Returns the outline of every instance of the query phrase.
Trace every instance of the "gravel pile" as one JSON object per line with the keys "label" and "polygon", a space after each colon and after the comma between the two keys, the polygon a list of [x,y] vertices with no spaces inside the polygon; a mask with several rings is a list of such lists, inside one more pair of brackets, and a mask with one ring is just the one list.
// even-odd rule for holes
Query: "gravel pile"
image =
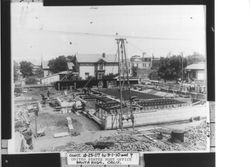
{"label": "gravel pile", "polygon": [[[171,136],[165,134],[162,140],[157,140],[157,143],[147,139],[141,135],[135,135],[139,133],[128,132],[128,131],[123,132],[119,132],[112,136],[102,138],[94,142],[114,142],[115,144],[111,147],[103,149],[94,148],[92,145],[86,145],[85,143],[79,144],[72,142],[69,143],[64,146],[57,147],[52,151],[110,151],[139,151],[143,152],[148,151],[188,151],[205,150],[207,147],[207,142],[209,130],[207,123],[203,123],[196,127],[190,128],[185,130],[185,141],[182,143],[173,143],[169,140]],[[156,140],[156,135],[152,134],[153,135],[147,135]],[[169,130],[162,130],[163,133],[169,132]],[[156,130],[159,132],[160,130]]]}

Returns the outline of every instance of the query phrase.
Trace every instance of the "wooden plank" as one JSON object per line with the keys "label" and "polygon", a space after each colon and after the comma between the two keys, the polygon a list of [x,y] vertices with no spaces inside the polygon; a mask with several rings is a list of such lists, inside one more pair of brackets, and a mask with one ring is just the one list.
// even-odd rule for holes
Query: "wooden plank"
{"label": "wooden plank", "polygon": [[72,124],[68,124],[68,127],[70,131],[74,130],[73,125]]}
{"label": "wooden plank", "polygon": [[143,135],[143,136],[154,142],[157,142],[157,140],[155,140],[149,136],[144,134]]}
{"label": "wooden plank", "polygon": [[72,124],[72,120],[71,117],[67,117],[66,120],[67,118],[68,124]]}
{"label": "wooden plank", "polygon": [[71,135],[67,132],[63,132],[59,133],[55,133],[54,135],[54,138],[56,138],[68,136]]}
{"label": "wooden plank", "polygon": [[68,122],[68,125],[69,131],[73,131],[74,129],[72,123],[72,119],[69,117],[66,118]]}

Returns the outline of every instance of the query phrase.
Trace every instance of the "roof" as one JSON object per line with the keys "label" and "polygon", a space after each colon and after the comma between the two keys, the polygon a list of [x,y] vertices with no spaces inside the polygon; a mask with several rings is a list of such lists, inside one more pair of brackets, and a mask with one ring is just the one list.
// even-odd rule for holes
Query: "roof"
{"label": "roof", "polygon": [[41,66],[40,65],[36,65],[32,64],[32,67],[35,68],[40,68]]}
{"label": "roof", "polygon": [[66,71],[62,71],[58,73],[55,74],[67,74],[72,72]]}
{"label": "roof", "polygon": [[151,59],[151,57],[140,56],[134,55],[136,56],[133,56],[129,59],[133,62],[151,62],[152,57]]}
{"label": "roof", "polygon": [[76,58],[78,62],[78,63],[82,63],[87,62],[93,63],[97,62],[102,59],[103,60],[106,62],[118,62],[118,61],[115,54],[103,54],[105,55],[101,54],[76,54]]}
{"label": "roof", "polygon": [[57,75],[61,75],[65,74],[64,75],[72,72],[64,71],[60,71],[62,72],[55,73],[51,75],[41,78],[42,79],[44,79],[56,76]]}
{"label": "roof", "polygon": [[74,64],[71,62],[67,62],[67,65],[69,70],[73,70],[73,68]]}
{"label": "roof", "polygon": [[205,63],[198,63],[196,64],[192,64],[187,66],[186,69],[187,70],[205,70]]}

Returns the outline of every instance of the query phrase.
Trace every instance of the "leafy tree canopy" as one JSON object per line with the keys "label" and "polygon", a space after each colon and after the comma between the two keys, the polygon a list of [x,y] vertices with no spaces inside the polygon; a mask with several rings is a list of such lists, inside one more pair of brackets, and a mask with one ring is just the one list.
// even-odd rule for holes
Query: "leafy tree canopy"
{"label": "leafy tree canopy", "polygon": [[25,82],[27,85],[33,84],[37,84],[37,80],[38,81],[35,77],[31,76],[33,77],[28,77]]}
{"label": "leafy tree canopy", "polygon": [[196,52],[195,52],[191,55],[187,56],[186,60],[187,58],[187,63],[188,65],[197,63],[201,62],[205,62],[206,60],[206,58],[202,55]]}
{"label": "leafy tree canopy", "polygon": [[175,80],[184,76],[184,70],[187,65],[187,60],[186,58],[179,55],[174,55],[174,56],[163,58],[161,58],[160,65],[159,70],[158,68],[158,73],[161,78],[165,80]]}
{"label": "leafy tree canopy", "polygon": [[157,70],[154,70],[150,72],[148,77],[149,77],[150,80],[159,80],[160,78]]}
{"label": "leafy tree canopy", "polygon": [[137,73],[138,67],[132,66],[131,71],[132,69],[132,76],[135,77],[137,76]]}
{"label": "leafy tree canopy", "polygon": [[57,73],[62,71],[66,71],[67,69],[67,60],[65,56],[60,56],[54,59],[49,60],[49,61],[48,65],[50,69],[53,73]]}
{"label": "leafy tree canopy", "polygon": [[68,57],[67,55],[67,59],[70,63],[71,61],[75,66],[76,64],[76,56],[69,55]]}
{"label": "leafy tree canopy", "polygon": [[23,77],[28,77],[33,75],[32,69],[33,67],[32,68],[32,63],[27,61],[21,61],[20,64],[20,72],[22,73]]}
{"label": "leafy tree canopy", "polygon": [[35,72],[35,74],[34,75],[39,78],[42,78],[44,75],[44,73],[42,69],[40,68],[38,68]]}

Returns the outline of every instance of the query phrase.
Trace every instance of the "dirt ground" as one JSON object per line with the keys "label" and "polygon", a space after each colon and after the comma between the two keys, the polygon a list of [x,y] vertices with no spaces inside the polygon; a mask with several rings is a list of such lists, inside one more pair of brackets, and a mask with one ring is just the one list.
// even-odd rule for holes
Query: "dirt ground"
{"label": "dirt ground", "polygon": [[[101,130],[98,124],[97,124],[92,120],[88,118],[83,115],[79,115],[72,113],[63,113],[56,111],[51,107],[47,104],[42,106],[42,111],[39,112],[37,119],[37,130],[44,129],[45,135],[37,138],[33,138],[33,145],[34,147],[33,152],[43,152],[47,151],[49,152],[60,148],[64,149],[68,145],[76,147],[83,144],[87,142],[100,141],[104,140],[112,136],[116,135],[120,131],[114,130]],[[41,101],[41,94],[47,95],[47,90],[32,89],[34,90],[29,91],[18,97],[15,97],[15,105],[19,105],[31,102],[37,101]],[[68,132],[67,119],[68,116],[72,119],[73,126],[76,131],[81,134],[77,136],[69,136],[57,138],[54,138],[54,134],[62,132]],[[189,127],[187,126],[195,127],[198,125],[194,123],[188,123],[190,124],[172,125],[160,125],[141,127],[136,128],[136,130],[144,130],[157,127],[161,127],[174,129],[178,128],[183,129]],[[30,118],[31,124],[30,126],[33,132],[35,132],[35,117],[34,113],[30,113]],[[50,90],[51,94],[51,98],[55,98],[64,93],[62,92],[53,90]],[[134,143],[133,146],[137,147],[137,145],[141,147],[139,143]],[[203,150],[204,148],[204,143],[201,143]],[[157,149],[153,147],[149,149]],[[130,131],[132,129],[126,129]]]}
{"label": "dirt ground", "polygon": [[[176,126],[153,127],[136,128],[134,132],[132,129],[126,129],[122,131],[117,131],[111,134],[97,138],[93,138],[92,143],[105,142],[112,142],[115,144],[109,147],[103,148],[96,148],[92,145],[86,144],[86,140],[83,142],[77,142],[71,141],[66,144],[52,148],[46,151],[63,151],[76,152],[81,151],[79,152],[86,151],[141,151],[145,152],[156,151],[197,151],[206,150],[208,147],[208,125],[204,122],[197,122],[194,123]],[[185,138],[184,142],[180,143],[171,142],[171,138],[170,133],[174,129],[181,129],[185,131]],[[160,140],[157,139],[157,133],[161,130],[164,134],[163,138]],[[141,134],[145,134],[149,137],[143,137],[145,136]],[[150,136],[154,141],[148,139]]]}
{"label": "dirt ground", "polygon": [[[86,117],[82,115],[78,115],[71,113],[63,113],[53,110],[55,109],[51,107],[47,104],[42,106],[42,110],[38,113],[37,122],[37,131],[44,129],[45,135],[41,137],[35,138],[33,136],[33,143],[34,149],[31,151],[39,152],[52,147],[65,144],[68,142],[73,141],[77,142],[78,141],[83,141],[87,140],[88,141],[92,140],[93,136],[94,138],[98,138],[104,134],[98,132],[98,135],[93,135],[98,131],[101,132],[98,124]],[[34,102],[38,102],[42,100],[41,98],[41,94],[47,95],[48,90],[32,89],[24,93],[20,96],[14,98],[15,110],[19,109],[21,105]],[[70,117],[72,120],[72,124],[75,130],[81,134],[78,136],[72,137],[70,136],[58,138],[53,137],[55,133],[65,132],[69,132],[67,124],[67,117]],[[35,134],[35,117],[34,113],[29,113],[30,124],[30,128],[32,129],[33,134]],[[50,98],[55,98],[64,93],[53,89],[50,89],[51,94]]]}
{"label": "dirt ground", "polygon": [[[92,139],[88,139],[89,134],[92,134],[96,132],[96,131],[100,131],[100,126],[88,118],[82,115],[78,115],[71,113],[65,113],[63,114],[57,111],[54,111],[52,107],[46,106],[46,107],[42,109],[42,113],[41,111],[37,119],[37,130],[46,128],[45,129],[45,136],[37,138],[34,138],[34,150],[32,151],[41,151],[46,148],[64,144],[70,141],[75,141],[75,142],[79,141],[90,140]],[[56,133],[65,132],[69,132],[68,128],[67,117],[70,117],[72,120],[72,124],[75,130],[81,134],[78,136],[72,137],[70,136],[58,138],[54,138],[53,135]],[[31,127],[34,132],[35,130],[35,117],[33,114],[31,117]]]}

